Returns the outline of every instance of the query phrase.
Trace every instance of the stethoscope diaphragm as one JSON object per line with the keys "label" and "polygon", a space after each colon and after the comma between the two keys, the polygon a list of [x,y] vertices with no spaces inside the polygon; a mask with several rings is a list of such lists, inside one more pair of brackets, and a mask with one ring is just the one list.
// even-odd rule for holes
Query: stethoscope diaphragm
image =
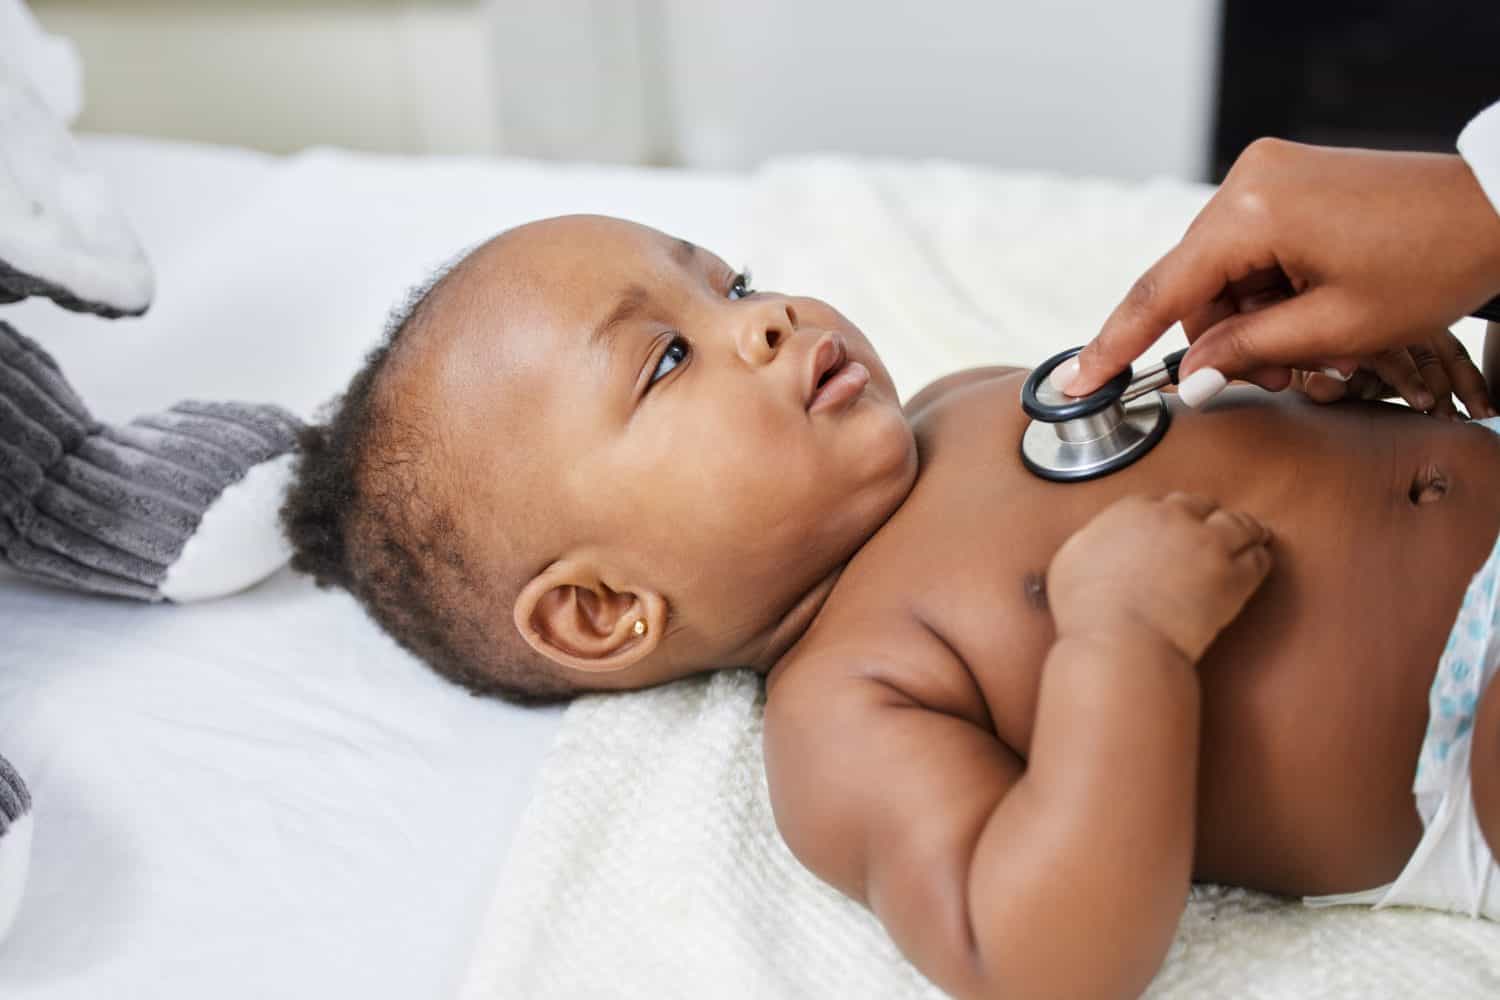
{"label": "stethoscope diaphragm", "polygon": [[1021,441],[1022,460],[1028,470],[1045,479],[1058,482],[1075,482],[1094,479],[1124,468],[1146,454],[1165,434],[1172,415],[1158,388],[1177,381],[1178,368],[1187,349],[1178,350],[1136,377],[1129,366],[1092,394],[1081,397],[1069,397],[1049,381],[1057,366],[1078,354],[1082,347],[1065,350],[1044,361],[1026,378],[1021,395],[1022,408],[1031,419]]}

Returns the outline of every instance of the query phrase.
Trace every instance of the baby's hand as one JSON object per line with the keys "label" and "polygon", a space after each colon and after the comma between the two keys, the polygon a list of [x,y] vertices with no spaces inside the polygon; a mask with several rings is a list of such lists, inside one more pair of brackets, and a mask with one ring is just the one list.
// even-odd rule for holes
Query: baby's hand
{"label": "baby's hand", "polygon": [[1059,635],[1109,632],[1114,639],[1145,629],[1172,645],[1194,664],[1221,630],[1234,619],[1265,578],[1271,566],[1270,532],[1247,513],[1225,510],[1206,497],[1175,492],[1165,498],[1125,497],[1102,511],[1068,539],[1054,556],[1048,572],[1048,599]]}

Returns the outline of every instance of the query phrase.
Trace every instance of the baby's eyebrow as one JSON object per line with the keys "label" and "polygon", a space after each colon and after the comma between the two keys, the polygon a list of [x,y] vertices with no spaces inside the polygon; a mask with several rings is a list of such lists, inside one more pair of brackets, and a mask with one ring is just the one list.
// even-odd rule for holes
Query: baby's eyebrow
{"label": "baby's eyebrow", "polygon": [[[613,309],[590,335],[589,346],[592,351],[601,347],[612,349],[614,345],[613,334],[617,327],[643,313],[651,302],[649,292],[642,284],[631,284],[622,292]],[[684,267],[689,266],[700,249],[688,240],[679,238],[674,241],[672,247],[673,257]]]}
{"label": "baby's eyebrow", "polygon": [[650,302],[649,292],[643,285],[632,284],[623,292],[610,313],[595,329],[589,339],[590,349],[596,349],[601,346],[613,347],[612,335],[619,326],[643,312]]}

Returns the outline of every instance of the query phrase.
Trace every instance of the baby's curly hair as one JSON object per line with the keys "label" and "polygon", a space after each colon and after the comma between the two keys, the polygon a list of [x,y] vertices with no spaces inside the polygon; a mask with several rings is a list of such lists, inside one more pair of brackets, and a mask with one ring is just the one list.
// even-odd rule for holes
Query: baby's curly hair
{"label": "baby's curly hair", "polygon": [[455,518],[450,498],[461,493],[441,477],[440,440],[426,414],[404,412],[383,380],[390,358],[429,321],[433,301],[462,266],[443,268],[393,312],[382,340],[344,391],[299,436],[294,480],[280,512],[283,529],[293,547],[292,568],[312,576],[319,587],[337,586],[350,592],[389,635],[439,673],[478,694],[493,694],[513,703],[532,705],[564,701],[579,693],[552,664],[527,645],[510,623],[509,607],[517,590],[465,556],[462,527]]}

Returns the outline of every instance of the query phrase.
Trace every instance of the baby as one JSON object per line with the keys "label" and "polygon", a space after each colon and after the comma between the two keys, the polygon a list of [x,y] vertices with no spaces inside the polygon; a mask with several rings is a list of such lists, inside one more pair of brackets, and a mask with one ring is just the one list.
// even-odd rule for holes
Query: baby
{"label": "baby", "polygon": [[766,674],[764,753],[777,826],[810,870],[874,911],[906,956],[954,996],[1115,996],[1141,992],[1168,951],[1192,878],[1292,894],[1420,904],[1500,916],[1500,888],[1485,841],[1500,833],[1500,700],[1480,696],[1496,657],[1493,541],[1500,532],[1500,437],[1481,426],[1373,402],[1321,407],[1295,395],[1233,387],[1199,412],[1174,402],[1171,432],[1142,460],[1106,478],[1064,486],[1033,477],[1020,463],[1022,369],[995,367],[956,372],[902,403],[871,342],[833,307],[815,299],[758,291],[710,252],[641,226],[602,217],[565,217],[520,226],[485,243],[414,300],[350,386],[330,423],[306,435],[298,482],[283,512],[299,568],[352,591],[384,628],[438,671],[474,689],[529,703],[653,685],[731,664]]}

